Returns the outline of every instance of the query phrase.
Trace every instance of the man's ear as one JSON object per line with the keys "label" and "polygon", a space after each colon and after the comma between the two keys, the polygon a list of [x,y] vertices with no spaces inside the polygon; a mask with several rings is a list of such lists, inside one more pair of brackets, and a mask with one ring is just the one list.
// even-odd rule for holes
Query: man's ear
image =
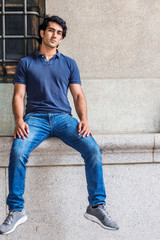
{"label": "man's ear", "polygon": [[40,35],[43,39],[44,34],[44,30],[40,30]]}
{"label": "man's ear", "polygon": [[63,40],[63,36],[62,35],[60,42]]}

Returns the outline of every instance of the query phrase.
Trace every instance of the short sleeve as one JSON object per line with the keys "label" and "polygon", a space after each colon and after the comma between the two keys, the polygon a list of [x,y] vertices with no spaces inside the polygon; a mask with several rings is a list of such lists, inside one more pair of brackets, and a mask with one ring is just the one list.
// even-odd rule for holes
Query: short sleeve
{"label": "short sleeve", "polygon": [[70,67],[71,74],[69,80],[69,84],[80,84],[81,86],[81,80],[79,70],[77,64],[75,60],[73,60],[71,64],[71,69]]}
{"label": "short sleeve", "polygon": [[26,67],[24,66],[24,62],[21,60],[20,60],[17,66],[16,71],[13,82],[13,84],[18,83],[22,84],[26,84]]}

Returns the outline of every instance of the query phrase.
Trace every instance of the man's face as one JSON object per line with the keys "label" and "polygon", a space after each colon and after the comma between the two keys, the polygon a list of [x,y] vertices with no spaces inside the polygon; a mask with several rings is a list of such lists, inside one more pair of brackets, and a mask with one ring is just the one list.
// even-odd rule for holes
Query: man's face
{"label": "man's face", "polygon": [[63,38],[62,36],[63,28],[58,24],[54,22],[49,22],[49,25],[44,32],[42,29],[40,32],[40,34],[42,38],[42,44],[43,44],[48,47],[53,48],[57,47]]}

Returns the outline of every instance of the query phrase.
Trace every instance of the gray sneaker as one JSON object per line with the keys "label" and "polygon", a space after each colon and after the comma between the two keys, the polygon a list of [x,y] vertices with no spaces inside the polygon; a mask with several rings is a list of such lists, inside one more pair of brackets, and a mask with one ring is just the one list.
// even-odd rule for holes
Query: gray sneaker
{"label": "gray sneaker", "polygon": [[27,222],[27,217],[25,213],[25,212],[24,208],[22,211],[10,211],[7,217],[3,223],[4,224],[0,225],[0,234],[8,234],[14,231],[18,225],[19,225],[25,222],[26,220]]}
{"label": "gray sneaker", "polygon": [[111,230],[118,230],[119,228],[116,222],[114,222],[108,214],[105,208],[105,205],[103,204],[99,204],[101,205],[97,205],[99,206],[95,208],[91,208],[93,207],[89,205],[87,208],[86,213],[84,215],[86,218],[101,225],[104,228]]}

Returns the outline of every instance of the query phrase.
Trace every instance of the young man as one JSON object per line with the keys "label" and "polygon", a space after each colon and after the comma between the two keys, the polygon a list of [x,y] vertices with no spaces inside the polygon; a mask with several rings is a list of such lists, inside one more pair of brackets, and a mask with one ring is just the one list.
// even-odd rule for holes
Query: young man
{"label": "young man", "polygon": [[[21,59],[17,67],[14,82],[13,111],[16,123],[13,144],[11,149],[9,167],[9,193],[7,199],[7,204],[9,209],[9,213],[5,221],[0,227],[0,234],[7,234],[13,232],[18,225],[24,223],[27,219],[24,208],[24,200],[22,196],[25,188],[25,181],[26,165],[30,152],[46,139],[50,137],[58,137],[65,143],[80,152],[85,162],[85,170],[87,182],[88,196],[89,205],[84,216],[88,219],[97,222],[103,227],[108,229],[117,230],[118,226],[108,215],[105,209],[105,203],[106,196],[103,178],[101,155],[100,150],[96,142],[88,125],[87,118],[87,110],[86,101],[81,86],[81,82],[78,68],[76,62],[72,59],[60,53],[57,48],[61,41],[66,35],[67,27],[65,21],[57,16],[47,17],[39,28],[39,37],[40,49],[30,56]],[[67,92],[69,86],[73,97],[76,110],[80,120],[79,122],[71,116],[71,109],[67,97]],[[24,109],[24,98],[27,91],[27,98],[26,113],[23,117]]]}

